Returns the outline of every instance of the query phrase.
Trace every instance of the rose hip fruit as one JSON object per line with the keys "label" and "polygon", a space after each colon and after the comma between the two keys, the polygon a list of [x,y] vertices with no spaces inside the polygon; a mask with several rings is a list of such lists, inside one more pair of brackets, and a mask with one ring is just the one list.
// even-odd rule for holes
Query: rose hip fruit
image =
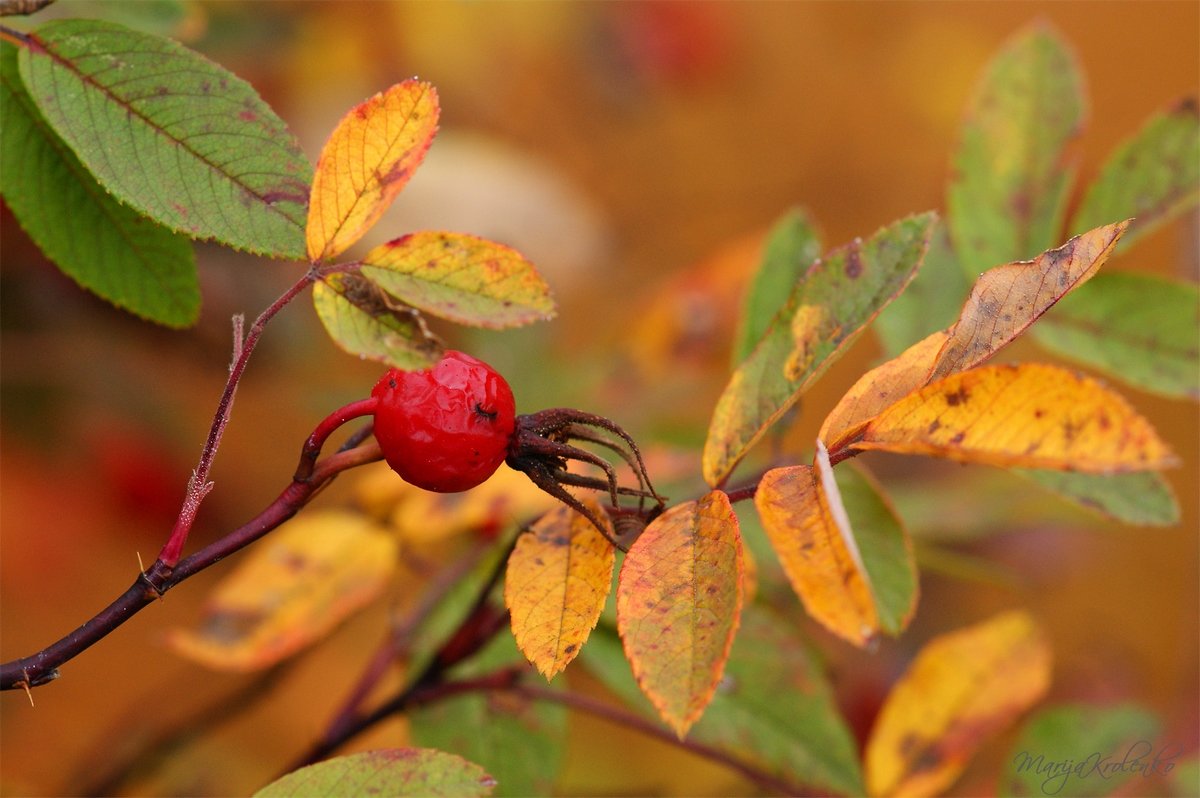
{"label": "rose hip fruit", "polygon": [[506,380],[483,361],[451,349],[433,368],[419,371],[388,370],[374,387],[371,395],[377,399],[373,432],[390,467],[410,484],[435,492],[458,492],[474,487],[486,480],[506,458],[515,426],[515,405],[512,392]]}

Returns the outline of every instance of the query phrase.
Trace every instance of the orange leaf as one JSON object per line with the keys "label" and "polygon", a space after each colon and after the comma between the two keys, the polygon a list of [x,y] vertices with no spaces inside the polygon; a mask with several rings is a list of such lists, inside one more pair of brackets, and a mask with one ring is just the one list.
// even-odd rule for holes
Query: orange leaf
{"label": "orange leaf", "polygon": [[1176,462],[1172,454],[1149,423],[1120,396],[1096,380],[1059,367],[1042,364],[1025,364],[1017,366],[987,366],[952,375],[899,400],[868,423],[850,447],[916,454],[1001,466],[1106,473],[1162,469]]}
{"label": "orange leaf", "polygon": [[556,309],[548,286],[531,263],[515,250],[483,238],[457,233],[427,231],[407,235],[372,249],[363,259],[362,273],[392,295],[417,308],[461,324],[493,328],[509,328],[552,318]]}
{"label": "orange leaf", "polygon": [[980,364],[1019,335],[1060,299],[1092,276],[1108,257],[1130,222],[1125,221],[1100,227],[1072,238],[1059,248],[1046,251],[1031,261],[1018,261],[988,270],[978,279],[931,372],[927,378],[927,383]]}
{"label": "orange leaf", "polygon": [[[546,514],[526,533],[521,535],[508,560],[505,587],[505,602],[510,611],[513,633],[519,648],[548,680],[562,671],[577,655],[600,617],[611,586],[615,555],[612,545],[585,517],[568,507],[560,505]],[[607,523],[607,516],[595,501],[586,500],[596,516]]]}
{"label": "orange leaf", "polygon": [[988,737],[1007,726],[1045,694],[1051,675],[1051,651],[1042,633],[1028,614],[1014,610],[968,628],[935,638],[924,647],[886,699],[866,747],[865,764],[868,792],[874,796],[926,796],[938,794],[956,780],[972,755]]}
{"label": "orange leaf", "polygon": [[854,540],[823,445],[818,443],[818,470],[803,465],[771,470],[760,481],[754,500],[765,530],[791,584],[810,615],[834,634],[858,646],[866,646],[878,633],[879,621],[869,578]]}
{"label": "orange leaf", "polygon": [[900,398],[940,378],[979,365],[1018,336],[1066,294],[1090,278],[1105,261],[1128,225],[1128,221],[1101,227],[1075,237],[1057,249],[1046,251],[1031,261],[1019,261],[992,268],[979,277],[955,324],[943,331],[934,333],[861,377],[824,421],[819,436],[835,452],[867,421]]}
{"label": "orange leaf", "polygon": [[630,665],[639,685],[667,724],[682,738],[708,705],[721,678],[739,620],[743,599],[743,569],[742,544],[737,520],[727,495],[715,490],[698,500],[675,506],[651,523],[631,547],[621,568],[617,597],[618,627]]}
{"label": "orange leaf", "polygon": [[437,130],[439,109],[436,91],[431,84],[415,80],[405,80],[357,105],[340,122],[326,143],[318,160],[311,191],[306,232],[308,256],[313,263],[334,257],[356,242],[380,217],[420,164]]}
{"label": "orange leaf", "polygon": [[848,439],[866,423],[887,407],[923,386],[940,350],[948,338],[947,330],[932,334],[910,347],[898,356],[865,373],[843,396],[834,409],[825,419],[818,436],[833,451],[839,451]]}
{"label": "orange leaf", "polygon": [[229,671],[248,671],[268,667],[295,653],[328,633],[336,624],[374,599],[382,591],[395,567],[396,541],[363,516],[346,512],[308,513],[279,529],[255,546],[232,574],[225,578],[211,595],[197,630],[173,630],[167,641],[177,653],[212,668]]}

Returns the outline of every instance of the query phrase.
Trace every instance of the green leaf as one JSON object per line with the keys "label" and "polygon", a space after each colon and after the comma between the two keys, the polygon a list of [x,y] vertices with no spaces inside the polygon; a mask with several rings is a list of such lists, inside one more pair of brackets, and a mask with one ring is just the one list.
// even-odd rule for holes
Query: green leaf
{"label": "green leaf", "polygon": [[1066,145],[1081,133],[1085,114],[1082,79],[1073,54],[1052,28],[1040,23],[1018,34],[991,62],[968,105],[948,189],[947,204],[951,238],[963,268],[972,278],[992,266],[1032,257],[1058,243],[1065,205],[1074,171],[1065,157]]}
{"label": "green leaf", "polygon": [[1176,398],[1200,398],[1200,344],[1195,333],[1200,326],[1200,288],[1196,285],[1143,274],[1114,272],[1100,274],[1063,301],[1034,328],[1037,341],[1052,351],[1088,365],[1128,384],[1149,392]]}
{"label": "green leaf", "polygon": [[733,363],[734,368],[744,360],[763,337],[770,323],[813,260],[821,254],[819,238],[814,225],[802,209],[792,209],[775,223],[768,235],[761,261],[744,301],[738,328],[734,338]]}
{"label": "green leaf", "polygon": [[332,339],[347,352],[378,361],[403,369],[418,369],[428,367],[438,360],[443,350],[442,344],[427,328],[419,312],[401,303],[391,300],[376,284],[359,274],[338,272],[326,275],[313,286],[313,303],[318,316]]}
{"label": "green leaf", "polygon": [[1026,723],[1013,749],[1001,791],[1001,795],[1022,796],[1058,796],[1062,798],[1080,798],[1112,795],[1124,783],[1141,772],[1141,767],[1128,765],[1137,757],[1145,766],[1154,761],[1156,753],[1169,753],[1154,741],[1160,730],[1160,722],[1154,714],[1134,703],[1107,707],[1075,704],[1048,708],[1038,713]]}
{"label": "green leaf", "polygon": [[918,579],[912,543],[903,525],[877,482],[867,471],[856,465],[834,469],[835,478],[850,520],[856,542],[870,580],[880,626],[887,634],[898,635],[906,628],[916,609],[918,593]]}
{"label": "green leaf", "polygon": [[916,276],[906,289],[880,313],[873,323],[873,328],[888,358],[894,358],[916,342],[937,331],[950,327],[957,319],[970,291],[971,286],[950,244],[947,225],[939,222],[932,236],[928,250]]}
{"label": "green leaf", "polygon": [[199,315],[200,293],[191,243],[110,198],[70,150],[46,124],[26,92],[18,73],[16,47],[4,41],[0,46],[0,116],[4,121],[4,133],[0,145],[0,190],[18,222],[40,249],[80,286],[141,317],[173,328],[192,325]]}
{"label": "green leaf", "polygon": [[490,795],[496,781],[477,765],[451,754],[429,749],[396,748],[375,750],[339,757],[301,768],[278,779],[254,794],[254,798],[344,798],[348,796],[385,795],[392,796],[441,796],[459,798]]}
{"label": "green leaf", "polygon": [[253,253],[296,260],[305,259],[304,226],[312,168],[285,125],[246,82],[198,54],[170,40],[96,20],[60,20],[42,25],[19,57],[21,75],[32,98],[50,124],[98,180],[113,196],[171,229],[199,240],[212,240]]}
{"label": "green leaf", "polygon": [[1179,522],[1180,512],[1178,504],[1170,485],[1159,472],[1137,472],[1122,474],[1102,475],[1040,470],[1015,470],[1015,472],[1069,501],[1107,517],[1127,524],[1150,526],[1170,526]]}
{"label": "green leaf", "polygon": [[1194,206],[1200,198],[1200,116],[1195,98],[1188,98],[1169,110],[1153,116],[1140,131],[1116,149],[1089,187],[1071,224],[1072,232],[1080,232],[1118,219],[1135,218],[1118,249],[1126,249],[1133,242]]}
{"label": "green leaf", "polygon": [[491,328],[510,328],[552,318],[556,309],[548,286],[531,263],[515,250],[495,242],[469,235],[444,232],[420,232],[401,237],[371,250],[362,261],[362,274],[405,303],[460,324]]}
{"label": "green leaf", "polygon": [[[689,732],[688,740],[717,747],[796,787],[795,792],[808,792],[801,785],[853,795],[864,793],[854,740],[840,715],[825,676],[808,651],[798,631],[786,619],[756,604],[747,604],[722,682],[703,716]],[[619,641],[611,631],[600,628],[580,655],[591,671],[630,705],[653,714],[634,680]]]}
{"label": "green leaf", "polygon": [[[415,708],[408,716],[413,741],[420,745],[454,752],[482,765],[497,779],[496,796],[551,795],[565,756],[567,739],[566,708],[547,701],[533,701],[479,693],[467,693]],[[455,670],[455,677],[478,676],[506,665],[525,665],[525,659],[517,649],[511,633],[501,632],[487,647]]]}
{"label": "green leaf", "polygon": [[921,263],[936,216],[932,212],[906,218],[880,230],[865,242],[860,239],[814,262],[788,298],[749,357],[735,370],[715,408],[703,454],[704,477],[713,486],[721,484],[753,444],[767,431],[853,342],[879,311],[905,287]]}

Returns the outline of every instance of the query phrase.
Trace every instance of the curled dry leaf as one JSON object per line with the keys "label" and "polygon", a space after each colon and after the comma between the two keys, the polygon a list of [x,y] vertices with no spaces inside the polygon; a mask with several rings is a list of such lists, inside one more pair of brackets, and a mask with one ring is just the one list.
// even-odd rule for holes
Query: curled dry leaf
{"label": "curled dry leaf", "polygon": [[306,229],[307,252],[310,260],[316,262],[335,257],[353,244],[376,222],[410,178],[423,159],[437,130],[439,108],[436,90],[429,83],[407,79],[355,106],[339,123],[324,146],[318,160],[310,196]]}
{"label": "curled dry leaf", "polygon": [[1042,632],[1028,614],[1014,610],[959,631],[937,637],[925,645],[885,701],[866,746],[865,764],[868,793],[874,796],[928,796],[937,794],[957,780],[969,759],[986,739],[1011,724],[1046,693],[1051,677],[1051,650]]}
{"label": "curled dry leaf", "polygon": [[[615,556],[613,546],[588,519],[565,505],[560,505],[540,518],[528,532],[520,536],[508,562],[505,583],[505,602],[510,611],[513,634],[522,653],[548,680],[562,671],[579,653],[599,618],[611,587]],[[595,500],[585,499],[586,503],[598,519],[607,524],[607,515]]]}
{"label": "curled dry leaf", "polygon": [[1025,364],[1017,366],[985,366],[947,377],[903,398],[872,419],[851,444],[851,448],[920,454],[998,466],[1106,473],[1163,469],[1175,463],[1174,456],[1149,423],[1120,396],[1096,380],[1059,367],[1040,364]]}
{"label": "curled dry leaf", "polygon": [[721,678],[738,625],[743,601],[744,570],[739,525],[727,495],[715,490],[699,500],[675,506],[651,523],[631,547],[621,568],[617,598],[617,621],[624,649],[638,683],[666,723],[682,738],[708,705]]}

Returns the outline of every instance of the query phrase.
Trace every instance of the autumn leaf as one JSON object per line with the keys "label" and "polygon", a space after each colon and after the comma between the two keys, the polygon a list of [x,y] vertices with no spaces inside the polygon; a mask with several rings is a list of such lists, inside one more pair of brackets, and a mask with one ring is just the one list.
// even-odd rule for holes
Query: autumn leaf
{"label": "autumn leaf", "polygon": [[946,330],[934,333],[864,375],[851,387],[823,423],[819,436],[833,452],[862,425],[898,399],[943,376],[978,366],[1012,341],[1063,297],[1090,277],[1105,261],[1129,223],[1123,222],[1101,227],[1075,237],[1056,249],[1048,250],[1031,261],[1017,261],[987,270],[976,282],[954,325]]}
{"label": "autumn leaf", "polygon": [[178,654],[217,670],[240,671],[263,669],[284,659],[321,638],[344,619],[380,594],[395,567],[396,543],[387,533],[360,515],[338,511],[311,513],[291,521],[252,549],[236,570],[220,583],[207,602],[197,630],[174,630],[167,641]]}
{"label": "autumn leaf", "polygon": [[495,242],[469,235],[444,232],[420,232],[401,237],[371,250],[362,261],[361,273],[389,294],[414,307],[461,324],[499,329],[519,326],[554,317],[555,307],[548,286],[531,263],[515,250]]}
{"label": "autumn leaf", "polygon": [[339,798],[350,795],[424,796],[446,798],[476,798],[490,795],[496,783],[481,767],[455,755],[431,749],[399,748],[373,750],[334,758],[301,768],[278,779],[255,793],[253,798]]}
{"label": "autumn leaf", "polygon": [[888,695],[866,745],[864,758],[868,791],[872,796],[932,796],[951,785],[983,742],[1007,726],[1045,694],[1051,677],[1051,650],[1040,629],[1027,613],[1012,610],[970,627],[935,638],[926,644]]}
{"label": "autumn leaf", "polygon": [[[513,634],[522,653],[548,680],[560,672],[577,656],[599,618],[610,590],[615,559],[614,549],[606,537],[586,518],[569,507],[560,506],[546,514],[517,540],[517,544],[508,561],[505,585],[505,602],[510,611]],[[594,515],[606,522],[608,517],[593,500],[587,500]]]}
{"label": "autumn leaf", "polygon": [[1041,364],[1025,364],[1017,366],[987,366],[956,374],[929,385],[897,402],[869,422],[851,448],[920,454],[998,466],[1108,473],[1162,469],[1175,463],[1174,456],[1149,423],[1120,396],[1096,380],[1059,367]]}
{"label": "autumn leaf", "polygon": [[1200,160],[1196,156],[1200,140],[1200,116],[1195,98],[1187,98],[1168,110],[1155,115],[1132,137],[1120,145],[1101,168],[1098,175],[1088,188],[1071,223],[1072,230],[1083,230],[1112,219],[1134,217],[1129,233],[1121,245],[1123,249],[1195,205],[1200,198]]}
{"label": "autumn leaf", "polygon": [[310,197],[306,230],[308,258],[314,263],[335,257],[357,241],[381,216],[421,163],[437,130],[439,111],[437,93],[432,85],[418,80],[405,80],[357,105],[339,123],[324,146],[318,160]]}
{"label": "autumn leaf", "polygon": [[721,677],[738,624],[743,600],[742,545],[737,520],[727,495],[715,490],[699,500],[675,506],[651,523],[632,545],[621,568],[617,596],[618,627],[628,659],[638,683],[666,723],[682,738],[708,705]]}
{"label": "autumn leaf", "polygon": [[1150,526],[1170,526],[1180,522],[1180,509],[1171,486],[1161,473],[1149,471],[1102,475],[1045,470],[1018,470],[1017,473],[1058,496],[1107,518],[1119,521],[1124,524]]}
{"label": "autumn leaf", "polygon": [[834,634],[860,647],[868,644],[878,633],[879,621],[871,585],[836,486],[831,477],[823,479],[820,470],[804,465],[769,470],[760,481],[754,500],[765,530],[791,584],[810,616]]}
{"label": "autumn leaf", "polygon": [[835,250],[812,264],[787,301],[772,320],[759,344],[735,371],[715,407],[701,458],[705,480],[713,487],[723,483],[743,456],[797,400],[801,394],[843,353],[884,306],[904,288],[921,262],[936,216],[930,212],[903,219],[879,231],[865,242],[860,240]]}
{"label": "autumn leaf", "polygon": [[1107,258],[1128,226],[1128,220],[1098,228],[1072,238],[1060,247],[1044,252],[1032,261],[1019,261],[990,269],[979,278],[941,350],[927,379],[929,383],[945,376],[971,368],[983,362],[1018,336],[1065,295],[1091,277]]}
{"label": "autumn leaf", "polygon": [[1067,147],[1082,132],[1085,114],[1082,80],[1074,55],[1058,34],[1046,24],[1035,24],[1015,35],[990,64],[978,84],[966,111],[947,195],[947,214],[955,250],[968,274],[975,275],[995,265],[1029,257],[1051,246],[1062,228],[1063,214],[1074,172],[1067,155]]}
{"label": "autumn leaf", "polygon": [[440,340],[432,334],[418,312],[392,299],[377,285],[358,273],[335,272],[324,276],[313,285],[313,303],[317,314],[332,340],[347,352],[404,369],[418,369],[430,366],[439,359],[444,349]]}

